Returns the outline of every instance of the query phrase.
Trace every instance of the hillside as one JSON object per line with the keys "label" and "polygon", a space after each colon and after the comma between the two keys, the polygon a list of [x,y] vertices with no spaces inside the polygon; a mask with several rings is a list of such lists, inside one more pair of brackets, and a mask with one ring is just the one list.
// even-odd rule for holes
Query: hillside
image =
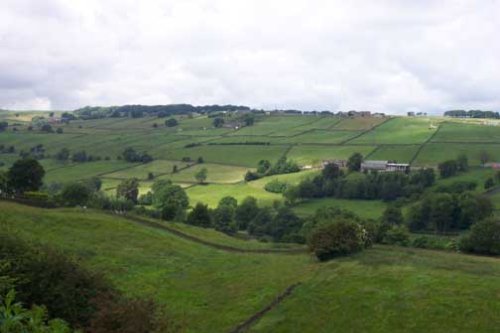
{"label": "hillside", "polygon": [[[0,202],[0,227],[24,238],[51,245],[79,258],[85,266],[102,271],[126,294],[138,296],[145,295],[151,296],[163,305],[185,332],[228,332],[263,308],[292,284],[300,283],[291,295],[250,327],[251,332],[325,332],[340,331],[387,332],[392,331],[427,332],[489,332],[500,325],[500,265],[498,259],[440,252],[383,246],[377,246],[357,255],[321,264],[307,254],[242,253],[220,250],[180,237],[167,231],[146,226],[117,216],[79,209],[59,209],[47,210]],[[181,226],[183,232],[211,242],[246,249],[263,248],[262,244],[255,245],[211,231]]]}
{"label": "hillside", "polygon": [[[176,116],[179,125],[167,128],[164,123],[166,119],[150,116],[139,118],[109,118],[71,121],[67,124],[52,123],[53,130],[62,129],[62,134],[41,132],[35,125],[34,130],[28,130],[33,116],[42,114],[48,119],[47,113],[23,113],[1,112],[0,118],[9,122],[9,129],[0,133],[0,143],[6,147],[14,146],[16,152],[0,154],[0,169],[6,169],[17,159],[20,151],[28,151],[38,145],[43,145],[45,158],[40,161],[47,172],[44,183],[61,183],[98,176],[102,179],[104,189],[113,194],[120,180],[135,177],[140,180],[140,193],[146,193],[154,180],[147,180],[150,172],[155,179],[170,179],[186,188],[192,204],[203,202],[213,206],[224,196],[230,195],[240,200],[249,195],[257,197],[262,204],[269,205],[276,200],[281,200],[281,195],[265,191],[263,187],[268,182],[267,178],[257,182],[243,183],[243,177],[246,171],[255,169],[260,160],[266,159],[273,163],[283,155],[302,166],[319,167],[323,160],[346,159],[355,152],[361,153],[366,159],[381,160],[392,160],[417,166],[435,167],[439,162],[454,158],[461,153],[466,153],[471,167],[479,167],[481,154],[486,152],[491,161],[500,161],[500,126],[485,125],[480,119],[470,119],[411,117],[346,117],[315,115],[257,115],[254,125],[240,128],[215,128],[212,123],[213,119],[206,116]],[[72,153],[83,151],[99,160],[85,163],[62,162],[54,160],[54,155],[65,147]],[[147,152],[155,159],[149,164],[131,163],[116,159],[126,147],[132,147],[138,152]],[[202,167],[208,170],[207,185],[200,186],[194,176]],[[311,173],[307,171],[296,174],[278,176],[294,184]],[[308,207],[317,207],[321,203],[313,202],[298,208],[298,212],[305,214],[312,211]],[[204,159],[204,165],[195,163],[200,156]],[[350,204],[362,208],[366,205],[361,202]],[[172,172],[175,165],[179,172]],[[368,205],[368,210],[377,209]]]}

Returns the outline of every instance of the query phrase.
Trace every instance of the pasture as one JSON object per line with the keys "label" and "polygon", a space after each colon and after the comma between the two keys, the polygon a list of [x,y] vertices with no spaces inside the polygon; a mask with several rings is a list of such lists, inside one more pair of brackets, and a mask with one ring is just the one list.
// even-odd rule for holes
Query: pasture
{"label": "pasture", "polygon": [[[488,332],[500,324],[500,266],[498,259],[443,252],[383,246],[379,245],[364,252],[321,264],[308,254],[242,253],[220,250],[180,237],[165,230],[143,225],[118,216],[80,209],[38,209],[0,201],[0,227],[25,239],[49,245],[78,258],[85,267],[103,272],[126,296],[151,297],[165,308],[170,319],[186,332],[228,332],[269,304],[290,285],[300,283],[290,295],[250,327],[250,332],[330,332],[335,331],[390,332],[394,331],[429,332]],[[266,249],[267,244],[227,237],[214,231],[183,225],[166,223],[170,227],[213,243],[244,249]]]}
{"label": "pasture", "polygon": [[[321,167],[322,162],[328,160],[346,160],[354,153],[359,152],[368,159],[412,162],[412,166],[436,167],[438,163],[450,159],[455,159],[461,152],[466,154],[472,167],[480,166],[482,154],[487,153],[489,162],[500,161],[500,126],[483,125],[484,120],[418,117],[344,117],[316,115],[255,115],[255,125],[238,129],[228,128],[214,128],[212,124],[213,119],[206,116],[175,116],[179,123],[177,127],[165,127],[164,123],[168,118],[147,117],[141,118],[110,118],[72,121],[68,124],[55,124],[54,128],[63,128],[63,134],[43,133],[36,129],[28,131],[29,120],[36,114],[32,112],[22,113],[0,112],[0,118],[21,124],[16,132],[10,128],[0,133],[0,142],[4,147],[15,146],[15,154],[0,153],[0,170],[7,170],[16,159],[21,151],[28,152],[32,147],[42,144],[45,150],[45,158],[40,160],[46,171],[45,183],[63,183],[93,177],[100,177],[103,181],[103,186],[111,195],[121,180],[134,177],[140,179],[140,193],[147,192],[155,179],[169,179],[184,187],[189,187],[188,192],[192,205],[201,200],[214,207],[222,196],[232,195],[240,200],[249,195],[255,196],[262,204],[269,205],[276,200],[282,200],[281,195],[267,192],[262,187],[274,177],[267,177],[256,182],[244,183],[243,178],[247,170],[254,170],[260,160],[268,160],[274,164],[282,155],[302,166]],[[101,157],[102,161],[83,163],[57,162],[53,157],[61,148],[67,148],[72,153],[83,150],[94,157]],[[143,165],[127,163],[118,159],[125,147],[132,147],[138,152],[146,152],[154,157],[155,161]],[[328,200],[314,200],[296,208],[303,215],[311,213],[320,206],[337,204]],[[358,208],[358,203],[343,202],[343,206],[379,216],[381,207]],[[197,185],[194,175],[203,167],[208,169],[208,185]],[[287,175],[282,178],[303,178],[309,172],[301,172],[295,175]],[[204,164],[196,165],[199,156],[204,160]],[[180,170],[172,174],[174,164]],[[154,179],[147,179],[151,172]]]}

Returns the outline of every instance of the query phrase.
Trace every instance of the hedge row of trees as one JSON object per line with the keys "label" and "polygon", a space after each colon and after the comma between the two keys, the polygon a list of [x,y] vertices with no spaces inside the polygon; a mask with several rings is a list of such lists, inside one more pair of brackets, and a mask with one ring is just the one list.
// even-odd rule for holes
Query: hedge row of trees
{"label": "hedge row of trees", "polygon": [[332,197],[350,199],[380,200],[392,201],[402,197],[408,197],[417,195],[423,192],[424,189],[433,185],[435,181],[435,175],[433,169],[422,169],[410,175],[402,173],[379,173],[375,172],[364,174],[360,173],[347,177],[341,169],[335,164],[332,163],[325,166],[321,174],[313,178],[309,178],[302,181],[297,186],[288,186],[284,194],[285,197],[289,203],[293,204],[299,200],[304,199],[328,197]]}
{"label": "hedge row of trees", "polygon": [[139,118],[147,115],[152,116],[157,116],[161,118],[176,115],[188,115],[194,113],[209,113],[223,111],[248,111],[251,109],[245,106],[229,105],[217,105],[195,106],[188,104],[172,104],[168,105],[158,105],[154,106],[142,105],[130,105],[107,107],[92,107],[88,106],[75,110],[74,113],[79,117],[83,119],[92,119],[114,117],[128,117]]}
{"label": "hedge row of trees", "polygon": [[244,178],[245,181],[250,181],[258,179],[267,176],[290,173],[299,172],[300,168],[297,163],[293,161],[287,160],[286,156],[281,156],[278,160],[274,165],[268,160],[262,160],[258,163],[256,172],[251,171],[247,171]]}
{"label": "hedge row of trees", "polygon": [[463,118],[488,118],[499,119],[500,117],[500,113],[498,112],[491,111],[473,110],[465,111],[467,110],[452,110],[444,112],[444,116]]}
{"label": "hedge row of trees", "polygon": [[251,235],[260,239],[271,240],[277,242],[295,242],[302,243],[306,240],[300,233],[303,222],[288,206],[280,205],[275,205],[272,207],[259,207],[255,198],[251,197],[247,197],[239,205],[235,198],[229,196],[221,199],[218,205],[215,209],[211,209],[206,205],[198,202],[188,215],[186,222],[193,225],[203,227],[212,227],[219,231],[229,234],[234,234],[238,231],[246,231]]}

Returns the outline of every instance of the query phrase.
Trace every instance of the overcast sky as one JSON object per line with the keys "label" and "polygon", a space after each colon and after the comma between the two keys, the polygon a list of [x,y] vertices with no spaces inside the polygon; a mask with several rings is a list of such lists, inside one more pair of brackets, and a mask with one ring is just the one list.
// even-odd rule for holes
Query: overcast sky
{"label": "overcast sky", "polygon": [[370,110],[389,113],[403,113],[409,111],[440,112],[447,109],[466,108],[500,109],[500,1],[488,0],[477,1],[401,0],[397,1],[315,0],[206,0],[0,0],[0,108],[68,110],[88,105],[157,104],[181,103],[202,104],[241,104],[264,109],[289,108],[325,110]]}

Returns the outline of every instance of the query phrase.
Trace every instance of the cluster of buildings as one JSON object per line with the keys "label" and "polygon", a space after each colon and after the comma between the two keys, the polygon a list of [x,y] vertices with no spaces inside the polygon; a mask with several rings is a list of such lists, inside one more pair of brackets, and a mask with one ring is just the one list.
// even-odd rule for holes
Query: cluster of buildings
{"label": "cluster of buildings", "polygon": [[[406,163],[398,163],[390,161],[378,160],[366,160],[361,163],[361,171],[367,171],[390,172],[405,172],[405,173],[410,171],[410,164]],[[347,160],[326,160],[322,162],[323,167],[328,164],[334,164],[342,168],[347,167]]]}

